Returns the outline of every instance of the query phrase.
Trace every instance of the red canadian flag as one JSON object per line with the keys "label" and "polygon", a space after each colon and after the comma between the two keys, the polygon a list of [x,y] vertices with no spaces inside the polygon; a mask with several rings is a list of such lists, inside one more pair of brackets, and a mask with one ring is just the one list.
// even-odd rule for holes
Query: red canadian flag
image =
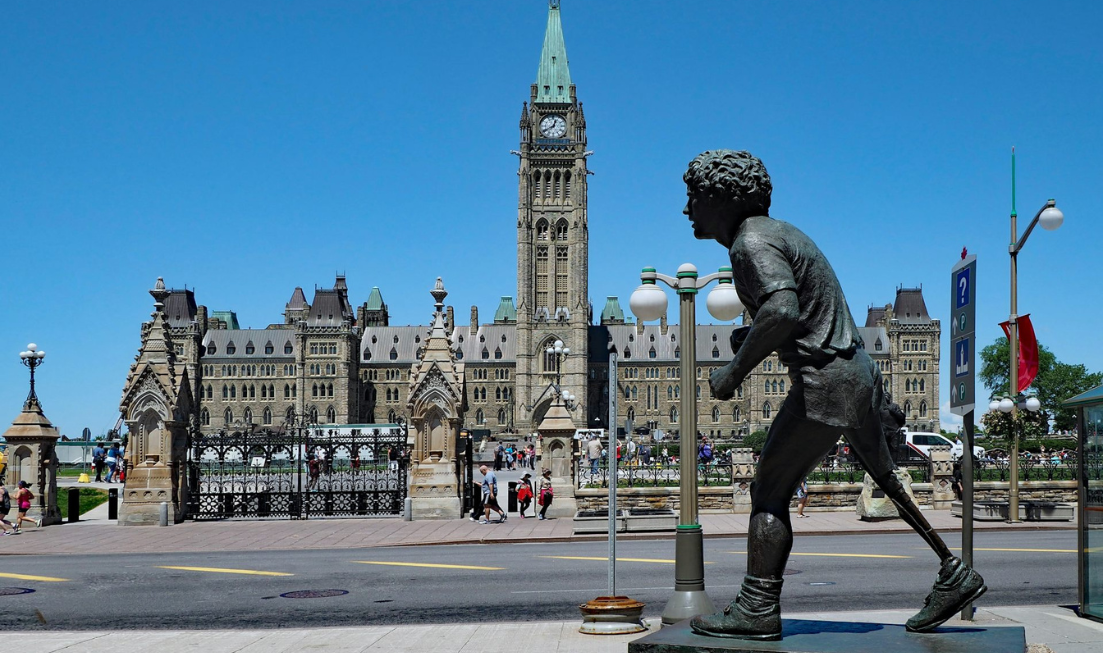
{"label": "red canadian flag", "polygon": [[[1039,365],[1039,350],[1034,330],[1028,314],[1017,318],[1019,347],[1018,384],[1018,391],[1024,391],[1037,376]],[[1010,340],[1010,321],[999,323]]]}

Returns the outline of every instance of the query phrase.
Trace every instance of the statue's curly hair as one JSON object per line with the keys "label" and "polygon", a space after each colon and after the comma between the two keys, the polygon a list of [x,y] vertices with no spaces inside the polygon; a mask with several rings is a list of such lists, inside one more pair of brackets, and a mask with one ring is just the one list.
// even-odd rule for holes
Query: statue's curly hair
{"label": "statue's curly hair", "polygon": [[716,150],[704,152],[691,161],[683,179],[690,189],[715,199],[738,202],[745,205],[748,210],[767,214],[771,203],[772,184],[769,176],[761,160],[746,151]]}

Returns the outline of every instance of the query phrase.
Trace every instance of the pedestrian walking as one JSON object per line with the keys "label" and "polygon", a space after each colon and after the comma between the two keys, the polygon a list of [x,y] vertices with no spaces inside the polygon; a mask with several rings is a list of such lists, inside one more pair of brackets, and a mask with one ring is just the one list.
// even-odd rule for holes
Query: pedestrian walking
{"label": "pedestrian walking", "polygon": [[502,468],[505,450],[503,444],[499,443],[494,451],[494,471],[500,471]]}
{"label": "pedestrian walking", "polygon": [[95,482],[103,482],[103,476],[106,464],[106,451],[100,443],[97,443],[95,447],[92,450],[92,459],[95,472]]}
{"label": "pedestrian walking", "polygon": [[526,517],[526,512],[533,500],[534,496],[534,492],[531,480],[531,474],[525,472],[518,483],[517,490],[517,497],[519,504],[519,512],[522,519]]}
{"label": "pedestrian walking", "polygon": [[535,445],[530,443],[527,448],[528,453],[527,456],[528,461],[528,465],[531,470],[535,471],[535,464],[536,456]]}
{"label": "pedestrian walking", "polygon": [[809,499],[808,494],[808,488],[806,479],[802,479],[797,489],[796,495],[798,500],[797,509],[797,517],[802,518],[808,517],[804,512]]}
{"label": "pedestrian walking", "polygon": [[7,520],[7,516],[11,510],[11,497],[4,485],[0,484],[0,525],[3,529],[2,535],[11,535],[17,533],[17,529],[11,522]]}
{"label": "pedestrian walking", "polygon": [[597,475],[599,471],[599,466],[602,456],[602,445],[599,437],[595,435],[591,437],[587,445],[587,455],[590,462],[590,468],[591,474]]}
{"label": "pedestrian walking", "polygon": [[498,523],[502,523],[507,520],[507,516],[504,510],[500,506],[497,501],[498,486],[496,474],[488,469],[485,464],[480,467],[480,471],[483,475],[482,486],[482,494],[484,510],[484,517],[479,523],[483,524],[490,523],[490,514],[491,510],[498,512],[500,516]]}
{"label": "pedestrian walking", "polygon": [[120,451],[117,444],[113,443],[107,452],[105,461],[107,466],[107,482],[109,483],[116,482],[117,464],[120,455]]}
{"label": "pedestrian walking", "polygon": [[313,490],[319,481],[321,469],[319,461],[314,455],[310,455],[308,459],[308,491]]}
{"label": "pedestrian walking", "polygon": [[541,508],[538,518],[545,521],[547,511],[553,500],[553,491],[551,479],[551,470],[547,468],[543,468],[539,486],[537,501]]}
{"label": "pedestrian walking", "polygon": [[35,496],[29,488],[29,484],[25,481],[21,480],[18,485],[18,489],[15,497],[17,505],[17,517],[14,525],[16,534],[21,532],[21,526],[23,521],[29,521],[35,524],[36,528],[41,526],[40,522],[26,516],[27,511],[31,508],[31,501]]}

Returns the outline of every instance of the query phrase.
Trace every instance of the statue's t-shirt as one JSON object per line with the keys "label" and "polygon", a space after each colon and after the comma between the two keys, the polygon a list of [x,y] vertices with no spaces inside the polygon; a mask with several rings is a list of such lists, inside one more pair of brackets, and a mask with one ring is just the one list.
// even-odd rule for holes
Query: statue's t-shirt
{"label": "statue's t-shirt", "polygon": [[783,408],[795,412],[800,416],[831,425],[852,428],[860,425],[870,409],[874,396],[875,367],[862,348],[860,337],[835,273],[824,255],[810,238],[791,224],[764,216],[747,218],[740,227],[730,251],[735,286],[752,319],[770,295],[781,290],[793,290],[797,297],[800,315],[791,339],[778,348],[779,359],[788,367],[793,389]]}

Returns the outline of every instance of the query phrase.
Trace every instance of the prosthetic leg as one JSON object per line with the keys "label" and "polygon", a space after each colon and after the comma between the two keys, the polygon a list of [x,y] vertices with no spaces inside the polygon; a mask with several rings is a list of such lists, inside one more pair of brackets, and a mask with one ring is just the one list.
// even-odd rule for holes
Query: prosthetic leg
{"label": "prosthetic leg", "polygon": [[906,493],[894,473],[890,472],[873,479],[894,503],[902,519],[914,529],[938,555],[942,563],[937,579],[921,610],[906,622],[906,629],[913,632],[927,632],[942,624],[969,603],[983,595],[987,588],[982,577],[959,558],[952,555],[945,543],[921,513],[917,506]]}

